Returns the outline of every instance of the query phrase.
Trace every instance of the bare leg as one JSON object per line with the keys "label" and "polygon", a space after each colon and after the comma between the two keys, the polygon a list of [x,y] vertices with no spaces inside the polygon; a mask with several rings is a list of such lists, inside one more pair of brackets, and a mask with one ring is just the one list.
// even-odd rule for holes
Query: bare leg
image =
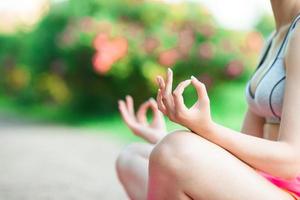
{"label": "bare leg", "polygon": [[151,152],[154,147],[155,146],[147,143],[133,143],[123,149],[118,158],[116,162],[116,168],[119,179],[128,195],[130,199],[135,200],[142,200],[146,199],[147,193],[148,171],[148,167],[149,157]]}
{"label": "bare leg", "polygon": [[149,183],[148,200],[175,199],[214,200],[265,200],[267,199],[290,200],[294,199],[289,194],[272,184],[259,174],[252,168],[248,165],[240,160],[229,152],[215,144],[199,136],[186,131],[178,131],[167,136],[155,147],[150,156],[149,171]]}

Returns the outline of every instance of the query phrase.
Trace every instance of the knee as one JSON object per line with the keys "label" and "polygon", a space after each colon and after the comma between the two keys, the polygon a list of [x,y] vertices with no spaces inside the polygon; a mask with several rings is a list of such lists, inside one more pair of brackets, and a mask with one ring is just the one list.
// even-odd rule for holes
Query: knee
{"label": "knee", "polygon": [[119,154],[116,160],[115,165],[116,170],[119,176],[123,173],[127,173],[124,171],[126,171],[132,159],[132,157],[137,156],[138,152],[139,147],[140,149],[140,144],[138,143],[132,143],[123,148],[121,152]]}
{"label": "knee", "polygon": [[203,138],[187,131],[176,131],[169,134],[159,143],[156,146],[153,150],[150,155],[149,164],[150,170],[156,170],[166,174],[166,173],[172,176],[177,175],[187,166],[189,162],[192,162],[204,156],[211,146],[210,142]]}

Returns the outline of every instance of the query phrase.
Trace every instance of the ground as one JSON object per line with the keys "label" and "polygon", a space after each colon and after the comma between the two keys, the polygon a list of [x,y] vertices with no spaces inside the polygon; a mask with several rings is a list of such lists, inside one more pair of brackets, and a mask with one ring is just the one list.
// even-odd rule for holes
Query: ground
{"label": "ground", "polygon": [[127,199],[125,194],[116,177],[114,164],[117,154],[125,144],[121,141],[108,137],[108,134],[100,134],[92,130],[46,125],[37,125],[12,122],[7,120],[0,119],[0,200],[78,200],[120,200]]}

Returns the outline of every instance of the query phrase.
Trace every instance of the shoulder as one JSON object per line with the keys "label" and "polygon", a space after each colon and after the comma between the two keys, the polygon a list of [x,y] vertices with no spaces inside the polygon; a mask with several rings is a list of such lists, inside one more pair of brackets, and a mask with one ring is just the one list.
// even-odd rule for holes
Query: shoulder
{"label": "shoulder", "polygon": [[300,26],[299,22],[298,22],[289,38],[286,48],[285,61],[287,73],[292,73],[296,72],[299,76],[300,74],[300,58],[299,54],[300,50]]}
{"label": "shoulder", "polygon": [[300,23],[298,22],[295,27],[291,35],[290,36],[288,44],[289,44],[288,47],[293,48],[295,48],[300,49]]}

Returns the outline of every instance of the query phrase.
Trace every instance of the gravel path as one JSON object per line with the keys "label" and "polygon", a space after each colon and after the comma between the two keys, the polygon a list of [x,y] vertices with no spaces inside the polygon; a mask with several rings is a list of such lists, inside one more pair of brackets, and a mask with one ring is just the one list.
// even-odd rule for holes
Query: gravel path
{"label": "gravel path", "polygon": [[93,134],[90,130],[61,127],[25,125],[1,121],[0,124],[0,200],[120,200],[127,199],[125,194],[118,182],[115,172],[114,162],[118,153],[125,144],[102,134]]}

